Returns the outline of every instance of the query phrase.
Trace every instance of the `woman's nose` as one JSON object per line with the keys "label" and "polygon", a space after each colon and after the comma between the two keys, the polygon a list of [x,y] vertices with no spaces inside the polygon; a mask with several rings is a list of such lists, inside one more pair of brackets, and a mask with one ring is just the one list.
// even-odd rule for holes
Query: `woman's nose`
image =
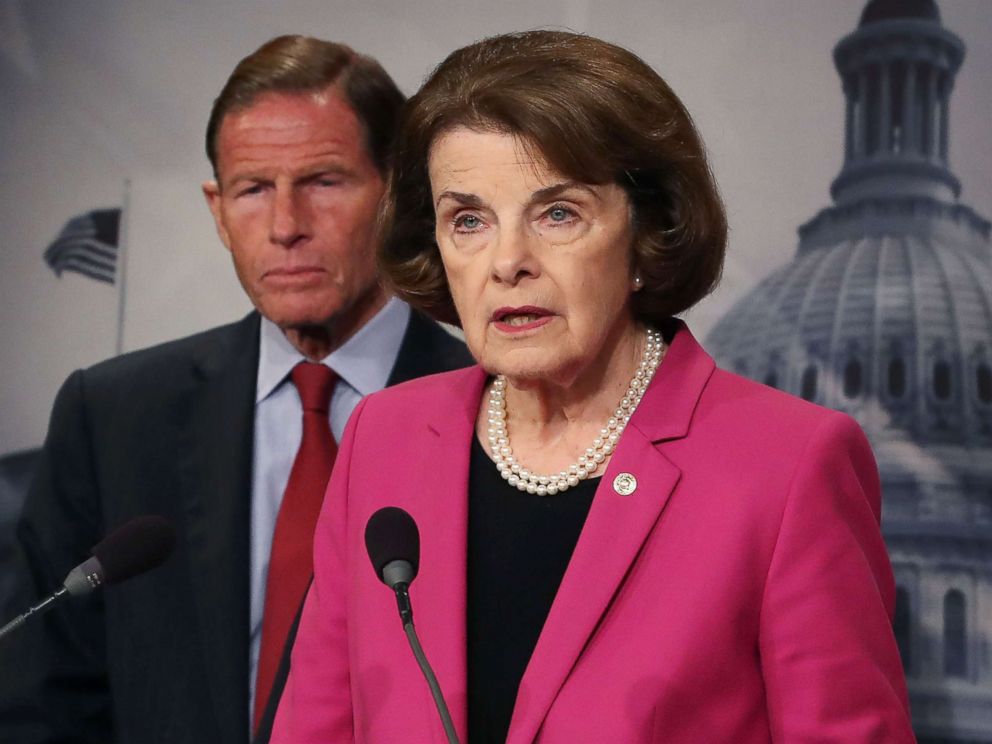
{"label": "woman's nose", "polygon": [[493,247],[492,260],[492,278],[499,283],[514,285],[526,278],[532,278],[538,276],[540,272],[539,265],[534,250],[534,244],[535,236],[529,234],[521,228],[508,231],[501,230]]}

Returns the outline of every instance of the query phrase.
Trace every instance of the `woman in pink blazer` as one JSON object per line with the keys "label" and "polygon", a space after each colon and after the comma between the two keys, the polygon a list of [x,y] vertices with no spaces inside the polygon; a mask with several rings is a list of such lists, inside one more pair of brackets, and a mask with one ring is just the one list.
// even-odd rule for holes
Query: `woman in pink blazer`
{"label": "woman in pink blazer", "polygon": [[719,370],[674,315],[700,300],[718,280],[726,236],[725,218],[696,132],[682,105],[660,77],[633,54],[588,36],[541,31],[490,38],[452,53],[411,101],[397,147],[381,256],[387,277],[401,296],[443,320],[460,323],[478,367],[412,382],[371,396],[356,409],[341,445],[315,538],[315,580],[305,605],[272,741],[280,744],[445,742],[445,734],[395,613],[395,601],[366,558],[363,534],[369,516],[385,505],[402,506],[420,524],[422,551],[420,574],[411,589],[419,631],[463,743],[623,743],[912,742],[906,691],[891,625],[895,586],[879,528],[879,481],[869,444],[853,420]]}

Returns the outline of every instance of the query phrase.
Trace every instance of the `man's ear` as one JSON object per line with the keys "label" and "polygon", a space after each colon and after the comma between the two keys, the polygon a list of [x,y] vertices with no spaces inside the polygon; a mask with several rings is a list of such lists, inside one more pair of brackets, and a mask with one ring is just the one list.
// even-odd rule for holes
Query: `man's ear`
{"label": "man's ear", "polygon": [[221,240],[227,249],[230,250],[230,241],[228,233],[223,223],[221,203],[221,191],[220,186],[217,181],[212,179],[204,182],[201,187],[206,201],[214,220],[217,232]]}

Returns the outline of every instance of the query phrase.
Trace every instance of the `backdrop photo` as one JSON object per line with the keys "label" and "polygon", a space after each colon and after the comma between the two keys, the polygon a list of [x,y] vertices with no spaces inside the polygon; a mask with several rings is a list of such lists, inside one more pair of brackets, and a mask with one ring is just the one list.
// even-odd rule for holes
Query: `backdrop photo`
{"label": "backdrop photo", "polygon": [[452,49],[493,33],[542,27],[565,28],[598,36],[633,50],[661,73],[686,104],[703,136],[728,209],[731,237],[723,283],[685,319],[723,367],[856,417],[873,443],[883,479],[883,528],[899,586],[895,628],[908,678],[916,730],[922,742],[992,742],[992,155],[992,2],[983,0],[757,0],[745,6],[731,0],[630,0],[606,5],[579,0],[444,3],[224,0],[182,4],[132,0],[4,0],[0,5],[0,84],[6,109],[0,120],[0,376],[0,600],[4,592],[3,561],[30,469],[30,451],[42,444],[54,393],[72,369],[236,319],[249,309],[198,188],[211,175],[202,138],[211,104],[236,62],[273,35],[303,33],[342,42],[379,59],[408,95]]}

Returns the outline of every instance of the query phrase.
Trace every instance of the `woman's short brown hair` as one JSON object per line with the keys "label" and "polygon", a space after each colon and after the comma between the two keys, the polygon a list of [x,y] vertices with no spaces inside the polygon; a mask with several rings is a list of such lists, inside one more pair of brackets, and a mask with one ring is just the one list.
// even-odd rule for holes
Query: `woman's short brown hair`
{"label": "woman's short brown hair", "polygon": [[634,211],[633,265],[645,282],[642,290],[633,295],[634,313],[642,321],[655,324],[694,305],[714,288],[721,274],[727,234],[726,216],[695,127],[681,101],[655,71],[632,52],[592,37],[561,31],[534,31],[494,36],[455,51],[438,66],[417,94],[407,104],[396,146],[378,256],[385,279],[402,298],[442,321],[458,323],[437,245],[428,164],[431,147],[440,135],[458,126],[512,134],[564,176],[591,184],[616,183],[626,190]]}

